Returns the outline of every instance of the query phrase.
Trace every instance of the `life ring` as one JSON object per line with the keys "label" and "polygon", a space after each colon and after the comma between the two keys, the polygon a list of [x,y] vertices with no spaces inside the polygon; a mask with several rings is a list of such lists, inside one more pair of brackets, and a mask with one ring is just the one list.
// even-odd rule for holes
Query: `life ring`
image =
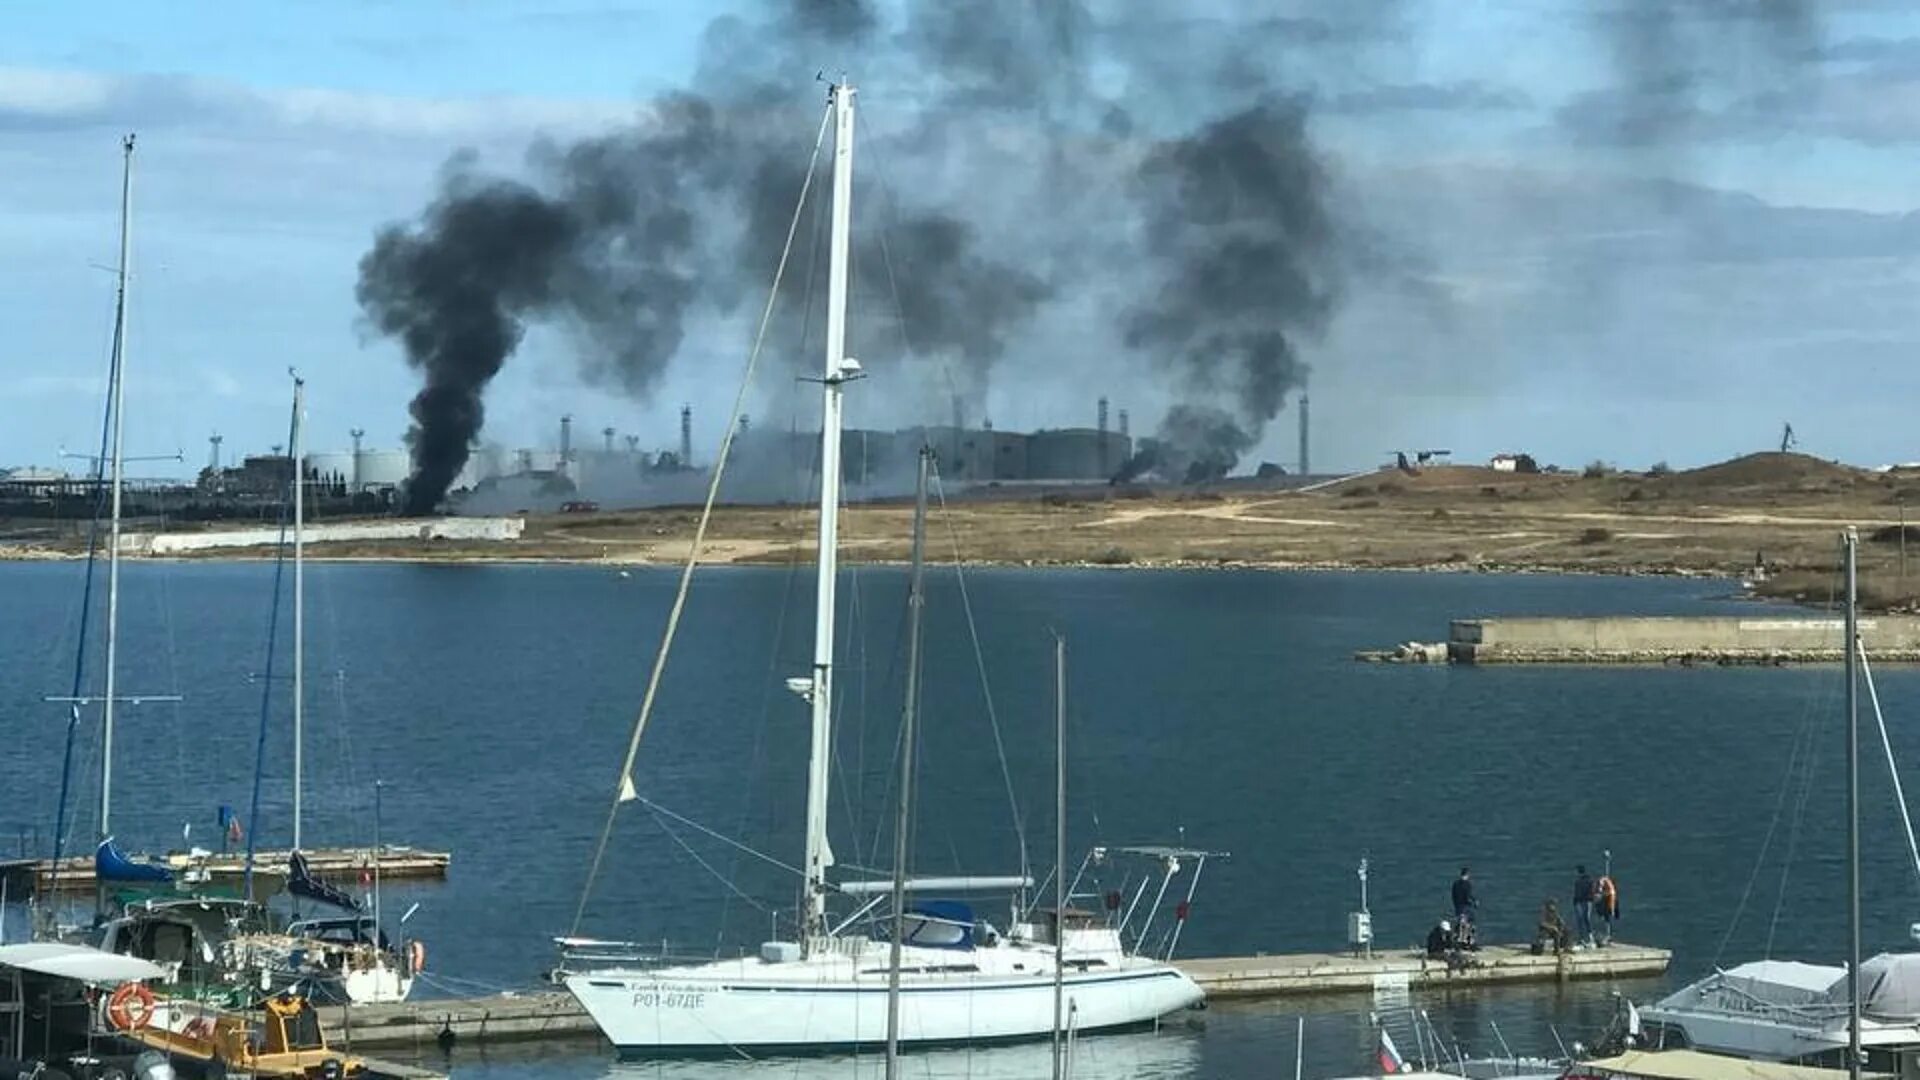
{"label": "life ring", "polygon": [[425,943],[417,938],[408,943],[409,972],[417,973],[425,969],[427,954]]}
{"label": "life ring", "polygon": [[108,1019],[115,1028],[124,1031],[133,1031],[146,1027],[152,1019],[155,1011],[155,995],[143,984],[131,981],[120,984],[109,998],[107,1012]]}

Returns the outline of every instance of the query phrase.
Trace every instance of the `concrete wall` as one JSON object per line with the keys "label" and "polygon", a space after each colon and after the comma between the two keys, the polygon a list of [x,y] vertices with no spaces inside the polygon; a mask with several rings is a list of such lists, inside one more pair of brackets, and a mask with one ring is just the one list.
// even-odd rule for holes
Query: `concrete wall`
{"label": "concrete wall", "polygon": [[[520,538],[524,528],[524,518],[438,518],[364,522],[349,522],[309,525],[304,528],[304,540],[309,544],[346,541],[443,539],[448,540],[506,541]],[[282,537],[279,527],[260,528],[160,534],[128,534],[121,538],[121,551],[155,556],[188,552],[276,545]]]}
{"label": "concrete wall", "polygon": [[[1450,657],[1465,661],[1654,659],[1685,656],[1840,656],[1843,649],[1843,621],[1837,618],[1755,616],[1733,617],[1490,618],[1454,620],[1449,635]],[[1860,619],[1861,638],[1869,654],[1900,655],[1920,653],[1920,618],[1908,616],[1879,616]]]}

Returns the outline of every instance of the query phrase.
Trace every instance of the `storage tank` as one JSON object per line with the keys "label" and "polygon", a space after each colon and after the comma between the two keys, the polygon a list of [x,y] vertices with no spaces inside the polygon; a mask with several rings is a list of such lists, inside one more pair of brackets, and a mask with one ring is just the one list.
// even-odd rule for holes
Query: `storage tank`
{"label": "storage tank", "polygon": [[1091,428],[1041,430],[1032,434],[1027,443],[1028,476],[1036,480],[1105,480],[1108,476],[1102,472],[1102,443],[1113,437]]}
{"label": "storage tank", "polygon": [[353,455],[350,450],[310,452],[302,458],[308,482],[329,487],[336,486],[344,492],[353,480]]}
{"label": "storage tank", "polygon": [[358,484],[361,489],[396,488],[403,484],[411,473],[411,458],[409,452],[402,450],[368,450],[361,453],[358,465]]}

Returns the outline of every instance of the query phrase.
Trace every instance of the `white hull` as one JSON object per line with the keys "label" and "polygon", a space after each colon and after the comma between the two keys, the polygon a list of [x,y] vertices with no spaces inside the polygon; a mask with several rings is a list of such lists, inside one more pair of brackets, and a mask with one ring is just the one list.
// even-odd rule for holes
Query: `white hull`
{"label": "white hull", "polygon": [[[569,975],[564,982],[616,1048],[626,1055],[665,1054],[806,1053],[881,1046],[886,1038],[888,995],[885,949],[873,949],[855,962],[839,955],[779,964],[750,959],[659,970],[609,970]],[[902,967],[900,1030],[902,1044],[913,1046],[973,1045],[1052,1037],[1054,1010],[1050,951],[1005,947],[950,953],[912,948]],[[1203,994],[1192,981],[1172,965],[1128,958],[1066,975],[1067,1024],[1077,1033],[1138,1027],[1201,1002]],[[946,965],[976,970],[912,971]]]}

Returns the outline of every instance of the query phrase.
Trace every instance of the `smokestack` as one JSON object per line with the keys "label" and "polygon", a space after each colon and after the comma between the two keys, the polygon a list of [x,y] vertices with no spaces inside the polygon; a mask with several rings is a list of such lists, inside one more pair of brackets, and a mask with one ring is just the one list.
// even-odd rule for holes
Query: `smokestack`
{"label": "smokestack", "polygon": [[1122,439],[1130,439],[1130,418],[1128,409],[1123,408],[1118,411],[1118,432]]}
{"label": "smokestack", "polygon": [[1097,422],[1099,463],[1100,475],[1104,477],[1112,475],[1112,467],[1110,463],[1107,442],[1109,411],[1109,399],[1103,395],[1097,400]]}
{"label": "smokestack", "polygon": [[566,413],[561,419],[559,454],[561,472],[565,470],[572,457],[571,430],[572,415]]}
{"label": "smokestack", "polygon": [[1303,388],[1298,404],[1298,473],[1302,478],[1310,474],[1310,459],[1309,398]]}
{"label": "smokestack", "polygon": [[691,408],[689,404],[683,404],[680,414],[680,463],[683,468],[690,468],[692,464],[691,455],[692,438],[691,433]]}
{"label": "smokestack", "polygon": [[604,452],[611,455],[614,449],[614,442],[616,431],[612,426],[603,428]]}
{"label": "smokestack", "polygon": [[362,440],[365,433],[364,429],[355,428],[350,430],[353,448],[352,453],[352,473],[350,491],[357,493],[362,489]]}
{"label": "smokestack", "polygon": [[210,448],[210,459],[208,468],[210,472],[217,472],[220,466],[220,447],[224,437],[216,432],[209,436]]}

